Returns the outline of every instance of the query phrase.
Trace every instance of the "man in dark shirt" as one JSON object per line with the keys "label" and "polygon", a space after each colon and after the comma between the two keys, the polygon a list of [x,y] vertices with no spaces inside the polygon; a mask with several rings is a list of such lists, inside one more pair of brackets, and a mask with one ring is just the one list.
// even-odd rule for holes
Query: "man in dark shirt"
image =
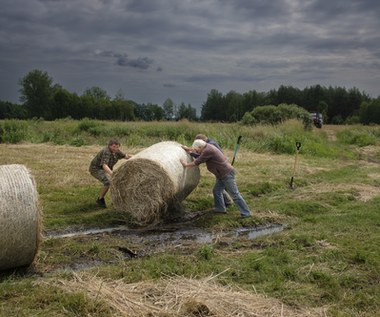
{"label": "man in dark shirt", "polygon": [[201,155],[193,161],[189,163],[182,159],[180,161],[185,168],[197,166],[203,163],[206,163],[207,169],[216,176],[216,182],[213,189],[214,203],[214,212],[219,213],[226,213],[226,207],[223,198],[223,190],[226,189],[239,209],[242,217],[250,217],[251,213],[244,199],[241,195],[237,187],[235,180],[235,171],[233,167],[229,162],[227,157],[219,150],[214,146],[198,139],[193,142],[192,149],[197,153]]}
{"label": "man in dark shirt", "polygon": [[108,146],[101,150],[93,159],[90,164],[89,171],[91,175],[100,181],[103,185],[102,189],[100,190],[99,195],[96,201],[99,206],[106,208],[106,204],[104,198],[109,189],[110,185],[110,180],[113,174],[113,168],[116,163],[121,159],[128,159],[132,156],[122,152],[119,148],[121,143],[116,139],[112,139],[108,142]]}

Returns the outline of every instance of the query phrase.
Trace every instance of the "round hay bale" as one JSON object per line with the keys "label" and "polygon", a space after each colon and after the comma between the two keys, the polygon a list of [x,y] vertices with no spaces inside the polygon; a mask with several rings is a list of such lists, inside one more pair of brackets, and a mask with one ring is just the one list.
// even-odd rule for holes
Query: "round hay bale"
{"label": "round hay bale", "polygon": [[184,169],[180,162],[181,158],[190,161],[191,157],[181,148],[181,144],[173,141],[168,141],[155,144],[147,148],[135,155],[130,159],[123,162],[115,171],[111,183],[111,197],[114,207],[118,210],[123,211],[129,214],[138,221],[140,225],[146,225],[157,221],[168,211],[172,211],[179,212],[181,208],[181,202],[195,189],[199,182],[200,176],[200,172],[198,167],[194,167],[189,169]]}
{"label": "round hay bale", "polygon": [[0,242],[0,270],[4,270],[31,265],[33,262],[39,248],[41,224],[41,217],[35,181],[27,169],[24,165],[12,164],[14,165],[0,165]]}

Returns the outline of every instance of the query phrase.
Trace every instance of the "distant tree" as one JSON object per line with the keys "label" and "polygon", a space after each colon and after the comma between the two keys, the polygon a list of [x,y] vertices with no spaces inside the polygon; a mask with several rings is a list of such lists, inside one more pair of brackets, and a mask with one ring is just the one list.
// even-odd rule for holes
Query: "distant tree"
{"label": "distant tree", "polygon": [[10,114],[10,108],[12,104],[10,102],[6,102],[0,101],[0,119],[8,119]]}
{"label": "distant tree", "polygon": [[187,119],[191,121],[196,121],[197,119],[197,115],[196,108],[192,107],[189,103],[187,106]]}
{"label": "distant tree", "polygon": [[95,100],[100,101],[105,101],[103,100],[110,101],[111,99],[110,97],[105,90],[97,86],[92,86],[94,87],[89,88],[84,91],[83,96],[87,96],[91,97]]}
{"label": "distant tree", "polygon": [[81,97],[82,103],[83,108],[84,106],[84,112],[86,113],[85,117],[103,120],[107,119],[111,119],[111,113],[110,115],[111,107],[111,99],[105,90],[97,86],[93,86],[93,87],[86,89]]}
{"label": "distant tree", "polygon": [[6,101],[0,101],[0,119],[26,119],[28,118],[26,109],[24,105],[17,104]]}
{"label": "distant tree", "polygon": [[295,104],[300,105],[302,101],[302,92],[297,88],[295,88],[291,86],[286,86],[282,85],[278,88],[277,92],[277,96],[275,104]]}
{"label": "distant tree", "polygon": [[27,110],[29,117],[42,117],[49,120],[52,119],[52,115],[50,107],[53,95],[52,79],[47,72],[39,70],[33,70],[27,74],[27,75],[20,79],[19,83],[21,87],[19,90],[20,94],[21,94],[20,99],[24,104]]}
{"label": "distant tree", "polygon": [[183,103],[185,102],[181,102],[181,103],[178,107],[177,115],[177,119],[180,120],[187,118],[187,109],[185,104]]}
{"label": "distant tree", "polygon": [[224,121],[233,122],[239,121],[242,117],[244,113],[243,112],[243,103],[244,99],[242,95],[234,91],[230,91],[225,97],[225,101],[224,102],[226,106],[224,112],[225,112],[224,117],[225,115]]}
{"label": "distant tree", "polygon": [[306,110],[314,112],[317,111],[318,106],[319,102],[325,100],[325,90],[322,86],[318,85],[307,87],[306,87],[303,92],[303,99],[304,99],[302,103],[300,103]]}
{"label": "distant tree", "polygon": [[347,93],[348,94],[347,103],[345,106],[346,114],[347,112],[347,117],[350,116],[355,115],[359,115],[360,110],[360,106],[362,102],[368,101],[371,99],[364,93],[360,92],[358,88],[354,87],[350,89],[349,89]]}
{"label": "distant tree", "polygon": [[153,120],[158,120],[156,121],[164,120],[165,118],[165,113],[163,108],[156,104],[148,104],[148,106],[153,114]]}
{"label": "distant tree", "polygon": [[201,120],[205,121],[214,120],[218,121],[222,121],[223,117],[221,114],[224,103],[223,96],[220,92],[215,89],[212,89],[208,95],[207,100],[202,106],[201,113]]}
{"label": "distant tree", "polygon": [[278,104],[277,91],[278,90],[272,89],[267,93],[266,98],[266,104],[264,105],[273,105]]}
{"label": "distant tree", "polygon": [[134,103],[131,101],[127,101],[122,93],[118,93],[112,101],[111,103],[112,113],[112,119],[116,120],[125,121],[134,121],[135,119],[134,107],[135,107]]}
{"label": "distant tree", "polygon": [[191,105],[190,104],[186,106],[183,102],[178,106],[177,118],[178,120],[187,119],[190,121],[195,121],[196,119],[196,109],[191,107]]}
{"label": "distant tree", "polygon": [[257,106],[262,106],[270,103],[271,102],[267,102],[267,98],[266,93],[260,92],[260,93],[254,90],[249,91],[243,94],[242,109],[243,115],[247,112],[251,111]]}
{"label": "distant tree", "polygon": [[380,97],[377,97],[379,98],[369,101],[364,101],[360,106],[360,122],[364,124],[380,124]]}
{"label": "distant tree", "polygon": [[164,116],[166,119],[167,120],[171,120],[175,119],[175,106],[173,100],[169,98],[167,98],[163,104]]}
{"label": "distant tree", "polygon": [[162,120],[165,118],[165,114],[163,109],[159,106],[158,105],[149,103],[149,104],[136,105],[134,109],[136,118],[137,118],[144,121],[153,121],[158,120],[156,121]]}
{"label": "distant tree", "polygon": [[74,118],[74,115],[75,111],[73,111],[73,107],[75,106],[73,94],[70,93],[70,92],[58,85],[55,85],[53,89],[53,96],[51,106],[52,119],[53,118],[55,119],[68,117],[70,116]]}
{"label": "distant tree", "polygon": [[115,100],[126,100],[125,95],[122,89],[119,89],[116,93],[114,99]]}
{"label": "distant tree", "polygon": [[146,121],[152,121],[153,119],[153,114],[146,104],[137,104],[134,108],[134,113],[135,117],[139,120]]}
{"label": "distant tree", "polygon": [[349,114],[347,110],[346,106],[348,102],[348,94],[346,89],[342,87],[336,87],[331,89],[330,94],[330,101],[328,102],[329,106],[329,110],[328,114],[330,118],[334,118],[335,116],[335,122],[340,122],[340,117],[343,123],[345,119]]}

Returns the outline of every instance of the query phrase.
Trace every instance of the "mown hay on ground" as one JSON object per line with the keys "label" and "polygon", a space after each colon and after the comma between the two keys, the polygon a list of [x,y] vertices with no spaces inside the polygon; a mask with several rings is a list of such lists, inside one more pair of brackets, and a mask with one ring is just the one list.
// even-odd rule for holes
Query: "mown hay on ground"
{"label": "mown hay on ground", "polygon": [[28,170],[24,165],[15,164],[11,165],[0,165],[0,242],[0,270],[3,270],[25,266],[32,264],[39,248],[41,231],[41,217],[36,186],[34,179]]}
{"label": "mown hay on ground", "polygon": [[288,317],[300,317],[325,316],[323,310],[309,309],[296,309],[285,305],[278,300],[236,288],[221,286],[212,277],[201,279],[192,279],[181,277],[168,278],[157,281],[147,281],[128,284],[121,280],[105,280],[94,276],[74,274],[72,280],[55,280],[50,283],[68,292],[73,293],[83,292],[91,299],[100,303],[100,301],[112,311],[115,316],[143,317],[150,316],[163,316],[167,317],[192,316],[245,317],[269,316]]}
{"label": "mown hay on ground", "polygon": [[115,170],[111,185],[111,197],[113,205],[116,209],[127,213],[137,220],[140,225],[144,225],[156,222],[169,210],[175,212],[179,212],[181,208],[181,202],[195,189],[199,182],[200,176],[200,172],[198,167],[184,169],[180,162],[180,159],[191,160],[190,156],[182,149],[179,143],[171,141],[166,141],[155,144],[145,149],[128,160],[119,165]]}

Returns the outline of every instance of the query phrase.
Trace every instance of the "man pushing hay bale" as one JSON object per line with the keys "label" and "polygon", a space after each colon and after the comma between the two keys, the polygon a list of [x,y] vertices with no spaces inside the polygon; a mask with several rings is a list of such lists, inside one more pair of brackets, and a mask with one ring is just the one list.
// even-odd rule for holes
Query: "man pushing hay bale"
{"label": "man pushing hay bale", "polygon": [[179,143],[171,141],[156,143],[135,155],[127,161],[123,162],[115,171],[111,183],[111,197],[114,207],[118,210],[123,211],[131,215],[138,221],[140,225],[144,225],[156,222],[169,211],[180,212],[180,206],[182,201],[195,189],[199,182],[200,176],[199,168],[191,169],[184,169],[179,161],[180,159],[191,160],[190,155],[185,152]]}
{"label": "man pushing hay bale", "polygon": [[12,164],[14,165],[0,165],[0,242],[0,271],[19,267],[28,266],[32,264],[39,248],[40,238],[40,230],[41,218],[38,200],[38,195],[34,179],[24,165]]}

